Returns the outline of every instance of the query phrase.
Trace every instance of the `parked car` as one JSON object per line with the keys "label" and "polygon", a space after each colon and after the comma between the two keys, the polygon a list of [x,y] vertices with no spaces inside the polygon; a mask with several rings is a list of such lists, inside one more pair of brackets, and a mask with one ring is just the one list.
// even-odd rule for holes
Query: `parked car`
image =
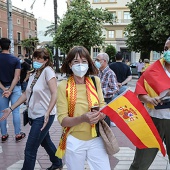
{"label": "parked car", "polygon": [[130,66],[132,74],[133,75],[138,75],[136,63],[131,63]]}

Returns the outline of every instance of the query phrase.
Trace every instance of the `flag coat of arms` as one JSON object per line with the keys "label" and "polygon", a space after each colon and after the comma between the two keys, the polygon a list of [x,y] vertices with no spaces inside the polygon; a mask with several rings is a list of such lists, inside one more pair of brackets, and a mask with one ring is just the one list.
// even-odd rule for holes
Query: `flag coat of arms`
{"label": "flag coat of arms", "polygon": [[136,147],[140,149],[147,148],[158,148],[162,153],[165,157],[165,148],[164,148],[162,140],[149,114],[141,102],[134,93],[129,90],[111,102],[100,111],[110,117],[111,120],[116,123],[117,127],[123,132]]}

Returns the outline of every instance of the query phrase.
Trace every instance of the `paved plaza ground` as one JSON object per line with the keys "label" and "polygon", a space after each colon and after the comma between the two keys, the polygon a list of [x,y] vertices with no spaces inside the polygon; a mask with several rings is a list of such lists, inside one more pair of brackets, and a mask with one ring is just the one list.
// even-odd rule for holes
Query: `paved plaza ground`
{"label": "paved plaza ground", "polygon": [[[5,143],[0,143],[0,170],[20,170],[22,166],[24,157],[24,150],[27,137],[25,139],[18,143],[15,142],[14,129],[12,123],[12,116],[10,115],[8,119],[8,128],[9,138],[7,142]],[[116,154],[114,156],[110,157],[111,166],[112,170],[128,170],[129,167],[132,161],[134,156],[135,148],[134,146],[122,132],[116,127],[112,127],[112,129],[114,133],[117,138],[120,148],[120,151]],[[48,155],[42,147],[40,147],[38,151],[36,165],[35,169],[38,170],[45,170],[46,168],[51,166]],[[168,161],[167,156],[163,157],[160,152],[159,152],[151,167],[150,166],[150,170],[166,170],[167,163]],[[61,133],[61,127],[58,122],[56,118],[50,130],[51,137],[56,146],[58,146],[59,141]],[[129,84],[131,90],[134,91],[135,86],[137,78],[137,77],[134,76],[132,80]],[[27,135],[29,132],[30,127],[31,126],[27,125],[26,126],[22,126],[22,131],[26,133]],[[26,106],[22,105],[20,110],[23,111],[25,107]],[[88,166],[86,163],[85,168],[87,170],[89,170]],[[61,80],[62,76],[58,75],[58,79]],[[67,170],[66,166],[64,166],[64,170]],[[22,119],[22,113],[21,115],[21,121]]]}

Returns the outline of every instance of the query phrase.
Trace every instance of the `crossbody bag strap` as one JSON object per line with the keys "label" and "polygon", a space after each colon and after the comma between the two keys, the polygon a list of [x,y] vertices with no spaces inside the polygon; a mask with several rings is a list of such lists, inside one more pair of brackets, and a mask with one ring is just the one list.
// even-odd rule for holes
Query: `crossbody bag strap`
{"label": "crossbody bag strap", "polygon": [[97,87],[96,83],[95,78],[94,76],[91,76],[91,78],[96,89],[97,92]]}
{"label": "crossbody bag strap", "polygon": [[31,97],[33,93],[33,88],[41,74],[40,73],[37,77],[36,74],[30,86],[31,90],[31,91],[27,104],[27,108],[29,106],[29,102]]}

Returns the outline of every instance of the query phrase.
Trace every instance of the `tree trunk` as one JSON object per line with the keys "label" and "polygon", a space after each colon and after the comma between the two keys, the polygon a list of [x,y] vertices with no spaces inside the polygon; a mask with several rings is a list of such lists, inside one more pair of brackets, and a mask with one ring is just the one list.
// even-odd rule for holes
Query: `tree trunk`
{"label": "tree trunk", "polygon": [[[57,8],[58,4],[57,6],[57,0],[53,0],[54,6],[54,20],[55,30],[55,34],[57,33],[57,29],[58,27],[57,22],[58,14],[57,16],[58,11],[57,13]],[[58,47],[55,47],[55,53],[56,67],[56,72],[59,72],[59,60],[58,51]]]}

